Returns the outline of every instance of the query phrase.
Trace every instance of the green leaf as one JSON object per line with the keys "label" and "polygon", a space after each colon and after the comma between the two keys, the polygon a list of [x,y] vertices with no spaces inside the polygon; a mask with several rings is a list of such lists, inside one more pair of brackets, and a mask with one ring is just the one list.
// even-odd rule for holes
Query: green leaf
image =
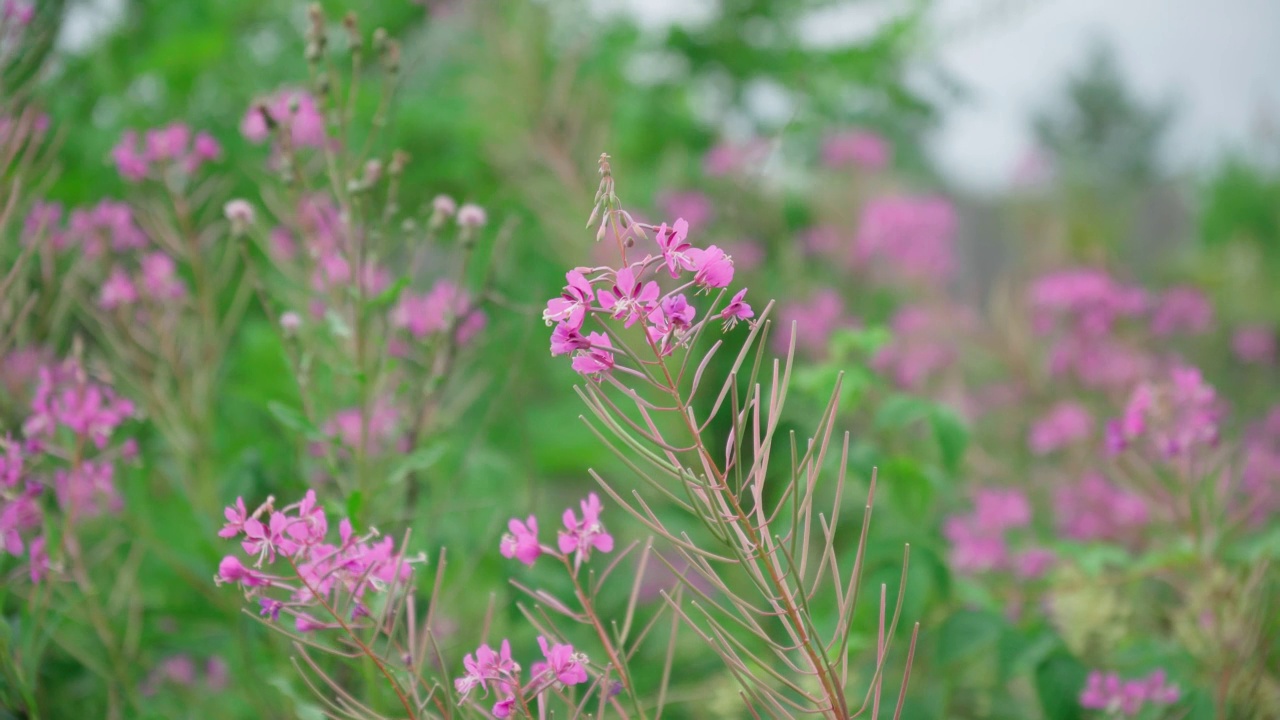
{"label": "green leaf", "polygon": [[364,494],[359,490],[354,490],[348,495],[346,503],[346,509],[347,517],[353,519],[358,518],[361,510],[364,504]]}
{"label": "green leaf", "polygon": [[882,430],[899,430],[931,416],[934,411],[934,404],[924,399],[903,394],[895,394],[885,400],[876,413],[874,422],[877,429]]}
{"label": "green leaf", "polygon": [[325,435],[317,428],[298,410],[277,401],[268,401],[267,407],[270,413],[284,426],[312,440],[322,440],[326,439]]}
{"label": "green leaf", "polygon": [[410,474],[428,469],[437,463],[444,455],[447,447],[442,443],[437,443],[418,449],[402,458],[391,470],[388,479],[390,483],[395,484],[402,481]]}
{"label": "green leaf", "polygon": [[959,610],[950,616],[938,631],[938,663],[945,665],[969,660],[978,655],[993,656],[998,642],[1007,624],[999,616],[989,612],[973,610]]}
{"label": "green leaf", "polygon": [[1034,677],[1034,682],[1039,700],[1047,720],[1078,720],[1083,716],[1078,697],[1087,680],[1088,670],[1081,662],[1067,652],[1058,652],[1053,654],[1037,666]]}
{"label": "green leaf", "polygon": [[371,309],[383,309],[391,306],[396,302],[404,289],[408,286],[410,279],[407,275],[399,278],[387,288],[378,295],[370,300],[368,304]]}
{"label": "green leaf", "polygon": [[953,476],[958,474],[969,440],[969,431],[963,420],[951,409],[937,405],[930,416],[930,424],[941,454],[942,463],[947,472]]}

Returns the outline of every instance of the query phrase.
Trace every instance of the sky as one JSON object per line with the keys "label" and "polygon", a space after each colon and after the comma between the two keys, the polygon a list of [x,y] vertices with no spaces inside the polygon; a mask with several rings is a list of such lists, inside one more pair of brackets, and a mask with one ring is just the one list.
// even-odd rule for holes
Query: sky
{"label": "sky", "polygon": [[[931,150],[942,171],[953,180],[975,190],[997,191],[1011,184],[1014,173],[1033,145],[1028,120],[1036,110],[1052,102],[1066,74],[1082,66],[1096,37],[1112,41],[1123,73],[1139,96],[1154,101],[1170,98],[1177,103],[1178,115],[1167,145],[1168,160],[1178,169],[1193,169],[1221,156],[1223,150],[1247,148],[1264,111],[1280,123],[1280,0],[937,0],[929,57],[966,86],[971,98],[947,111],[941,131],[931,140]],[[863,0],[830,10],[804,24],[803,33],[813,43],[842,43],[868,35],[882,20],[906,7],[906,0]],[[601,0],[602,5],[624,6],[653,28],[671,22],[697,22],[715,7],[711,0]]]}

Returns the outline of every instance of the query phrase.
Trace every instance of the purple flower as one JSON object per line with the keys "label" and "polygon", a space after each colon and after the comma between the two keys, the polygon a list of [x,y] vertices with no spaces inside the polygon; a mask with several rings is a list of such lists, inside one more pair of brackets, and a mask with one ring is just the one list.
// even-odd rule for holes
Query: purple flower
{"label": "purple flower", "polygon": [[706,249],[692,248],[686,252],[693,263],[695,275],[694,280],[697,285],[706,288],[719,288],[728,286],[732,281],[734,273],[732,258],[716,245],[710,245]]}
{"label": "purple flower", "polygon": [[744,299],[748,288],[743,288],[732,297],[728,305],[724,308],[720,314],[720,318],[725,321],[724,326],[725,330],[731,329],[739,320],[748,320],[754,317],[754,313],[750,305],[744,301]]}
{"label": "purple flower", "polygon": [[688,223],[682,218],[676,220],[671,229],[664,222],[656,232],[656,240],[662,252],[662,256],[672,278],[677,278],[681,271],[695,270],[695,264],[689,253],[693,248],[686,240],[688,232]]}
{"label": "purple flower", "polygon": [[567,284],[560,297],[550,299],[543,313],[543,320],[549,325],[553,323],[566,324],[575,331],[581,328],[587,312],[594,298],[594,293],[591,285],[579,271],[571,271],[566,274]]}
{"label": "purple flower", "polygon": [[865,263],[875,262],[892,276],[903,280],[933,283],[949,280],[954,270],[953,246],[957,223],[956,213],[950,201],[939,197],[905,195],[874,198],[864,208],[854,246],[855,260]]}
{"label": "purple flower", "polygon": [[575,355],[572,361],[572,368],[577,372],[583,375],[598,375],[610,371],[614,366],[614,355],[610,350],[612,346],[608,336],[601,333],[592,332],[585,338],[590,344],[589,348]]}
{"label": "purple flower", "polygon": [[219,583],[225,582],[229,583],[242,584],[249,587],[253,587],[269,585],[269,582],[265,576],[244,566],[238,557],[229,555],[224,557],[220,563],[218,572],[214,580]]}
{"label": "purple flower", "polygon": [[615,271],[615,284],[610,288],[600,290],[598,294],[601,307],[610,311],[614,319],[625,319],[624,327],[630,327],[650,310],[659,297],[659,288],[656,282],[643,283],[636,278],[633,270],[629,266]]}
{"label": "purple flower", "polygon": [[283,602],[267,597],[259,597],[260,611],[260,616],[268,618],[273,621],[278,621],[280,612],[284,606]]}
{"label": "purple flower", "polygon": [[1152,333],[1157,336],[1166,336],[1178,333],[1201,334],[1209,330],[1213,320],[1213,309],[1207,297],[1198,289],[1191,287],[1178,287],[1169,290],[1161,296],[1153,312],[1150,325]]}
{"label": "purple flower", "polygon": [[550,645],[545,637],[539,636],[538,641],[546,662],[535,662],[531,668],[531,672],[534,678],[545,676],[551,678],[566,686],[587,682],[588,677],[583,663],[587,661],[586,655],[574,652],[572,645],[558,644]]}
{"label": "purple flower", "polygon": [[129,305],[137,301],[138,295],[136,287],[123,268],[117,265],[113,267],[101,288],[98,303],[99,307],[105,310],[112,310],[118,307]]}
{"label": "purple flower", "polygon": [[137,182],[146,178],[149,172],[149,164],[145,155],[138,152],[138,133],[133,130],[128,130],[122,136],[119,142],[111,151],[111,156],[121,177],[132,182]]}
{"label": "purple flower", "polygon": [[509,559],[514,558],[531,567],[541,554],[541,547],[537,537],[538,531],[536,517],[531,514],[524,523],[514,517],[509,522],[509,532],[503,536],[500,545],[500,551],[503,556]]}
{"label": "purple flower", "polygon": [[571,508],[565,510],[562,517],[564,529],[559,532],[558,545],[561,552],[567,555],[572,552],[576,554],[576,562],[588,559],[592,549],[606,553],[611,552],[614,545],[614,539],[604,528],[600,521],[602,506],[596,493],[590,493],[586,499],[580,502],[582,517],[580,522]]}

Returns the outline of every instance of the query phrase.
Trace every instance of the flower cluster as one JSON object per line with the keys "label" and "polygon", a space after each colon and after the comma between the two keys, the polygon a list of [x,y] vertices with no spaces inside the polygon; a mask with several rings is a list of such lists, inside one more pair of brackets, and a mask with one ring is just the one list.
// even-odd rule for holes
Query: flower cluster
{"label": "flower cluster", "polygon": [[37,202],[32,205],[24,223],[23,234],[30,242],[41,238],[54,249],[60,251],[73,249],[89,258],[98,258],[109,252],[118,253],[145,248],[149,241],[134,219],[132,208],[127,203],[106,199],[93,206],[73,209],[68,215],[66,225],[62,225],[63,207],[57,202]]}
{"label": "flower cluster", "polygon": [[574,650],[573,645],[550,642],[540,634],[537,639],[544,658],[532,664],[528,681],[521,683],[521,666],[512,659],[509,640],[503,639],[497,651],[484,643],[472,654],[468,654],[464,659],[465,674],[455,679],[455,688],[460,697],[460,702],[465,702],[472,691],[478,688],[487,694],[491,693],[497,698],[490,711],[497,718],[509,718],[517,704],[523,706],[546,690],[558,687],[571,686],[587,682],[587,656]]}
{"label": "flower cluster", "polygon": [[955,362],[958,356],[958,337],[976,326],[976,318],[964,309],[924,305],[905,305],[897,310],[890,322],[892,340],[878,351],[871,363],[876,370],[888,374],[900,388],[917,389]]}
{"label": "flower cluster", "polygon": [[888,195],[873,199],[864,207],[854,245],[855,261],[876,271],[883,271],[892,279],[908,282],[939,283],[949,281],[955,270],[954,247],[957,219],[954,207],[950,201],[936,196]]}
{"label": "flower cluster", "polygon": [[951,564],[958,572],[974,574],[983,572],[1010,571],[1027,578],[1036,577],[1044,573],[1052,563],[1053,555],[1044,549],[1030,548],[1016,554],[1010,553],[1007,535],[1009,531],[1029,526],[1033,510],[1024,492],[1011,488],[980,488],[973,494],[973,510],[969,514],[953,516],[947,519],[942,532],[951,544]]}
{"label": "flower cluster", "polygon": [[277,92],[271,96],[255,102],[245,114],[240,125],[241,134],[252,143],[259,144],[267,140],[274,129],[283,129],[292,148],[307,147],[323,147],[326,140],[325,119],[313,96],[306,91],[285,89]]}
{"label": "flower cluster", "polygon": [[1119,542],[1131,542],[1141,534],[1144,527],[1150,520],[1149,502],[1143,496],[1109,481],[1099,472],[1086,473],[1078,482],[1060,484],[1054,491],[1054,510],[1059,530],[1065,537],[1080,541],[1107,540]]}
{"label": "flower cluster", "polygon": [[46,540],[42,535],[31,536],[45,525],[44,510],[40,500],[46,487],[52,484],[60,510],[73,522],[120,511],[124,503],[114,483],[114,457],[132,458],[137,452],[132,439],[113,448],[110,441],[120,425],[135,414],[132,402],[116,396],[110,387],[90,379],[77,361],[69,361],[39,367],[37,384],[23,429],[24,441],[20,443],[11,437],[0,438],[0,544],[8,553],[17,557],[27,556],[31,581],[40,582],[51,567]]}
{"label": "flower cluster", "polygon": [[1082,403],[1071,400],[1058,402],[1031,426],[1028,436],[1028,446],[1034,455],[1045,455],[1087,439],[1094,430],[1094,417]]}
{"label": "flower cluster", "polygon": [[[276,622],[282,612],[292,617],[299,633],[334,627],[346,628],[370,615],[366,594],[386,592],[390,587],[407,585],[412,573],[412,565],[423,561],[422,557],[407,557],[396,551],[391,537],[378,538],[376,530],[358,536],[347,518],[339,522],[336,544],[331,542],[327,515],[317,502],[315,492],[309,490],[301,501],[276,510],[272,498],[250,513],[241,497],[225,510],[226,523],[218,534],[224,538],[238,538],[243,552],[254,561],[248,566],[236,555],[226,555],[220,563],[214,582],[241,585],[247,598],[257,598],[262,616]],[[274,573],[262,568],[275,566],[278,560],[289,567],[286,573]],[[327,621],[312,615],[328,615]]]}
{"label": "flower cluster", "polygon": [[835,289],[823,288],[813,293],[807,300],[798,300],[782,305],[779,310],[780,331],[774,335],[774,347],[777,352],[785,354],[790,346],[794,327],[795,343],[798,352],[811,357],[822,357],[827,351],[832,334],[839,329],[857,327],[861,322],[849,315],[842,297]]}
{"label": "flower cluster", "polygon": [[414,339],[420,340],[437,333],[444,333],[456,327],[454,341],[460,345],[466,345],[487,326],[487,317],[465,289],[446,279],[438,281],[429,292],[421,294],[406,292],[402,294],[390,317],[392,326],[406,330]]}
{"label": "flower cluster", "polygon": [[1165,670],[1157,670],[1142,679],[1123,680],[1115,673],[1105,673],[1095,670],[1089,674],[1086,686],[1078,698],[1082,707],[1130,717],[1138,715],[1148,703],[1153,706],[1167,706],[1176,703],[1180,697],[1180,691],[1177,685],[1168,683]]}
{"label": "flower cluster", "polygon": [[[708,291],[727,287],[733,281],[734,269],[732,258],[715,244],[701,249],[688,242],[688,222],[679,218],[670,227],[665,223],[658,227],[629,223],[630,227],[654,232],[658,251],[635,263],[627,263],[624,247],[621,267],[577,268],[566,273],[567,284],[559,297],[549,300],[543,313],[544,322],[556,325],[551,338],[551,355],[571,355],[573,370],[598,379],[616,367],[615,349],[606,318],[619,321],[624,329],[639,324],[653,353],[660,359],[672,353],[676,347],[685,346],[713,318],[722,322],[727,329],[738,321],[754,318],[753,309],[744,301],[746,289],[740,290],[720,312],[706,314],[700,319],[684,290]],[[581,333],[588,315],[595,315],[607,332]],[[665,293],[655,278],[664,275],[683,283]],[[644,365],[656,363],[633,357]]]}
{"label": "flower cluster", "polygon": [[506,558],[518,560],[531,567],[541,555],[545,554],[568,558],[572,556],[575,566],[588,560],[592,551],[607,553],[613,550],[614,540],[602,524],[600,517],[603,507],[596,493],[590,493],[586,499],[580,501],[581,518],[569,507],[562,515],[563,528],[559,531],[556,550],[541,544],[538,538],[538,526],[536,517],[531,515],[525,521],[513,517],[508,524],[509,532],[502,537],[500,544],[500,553]]}
{"label": "flower cluster", "polygon": [[1131,447],[1138,441],[1145,441],[1145,447],[1155,459],[1165,461],[1187,457],[1197,451],[1216,446],[1219,436],[1218,422],[1223,412],[1213,388],[1205,383],[1198,369],[1187,367],[1173,367],[1165,377],[1156,382],[1144,382],[1134,389],[1121,417],[1109,422],[1106,429],[1107,449],[1114,454]]}
{"label": "flower cluster", "polygon": [[147,130],[143,136],[133,130],[126,131],[111,152],[111,156],[121,177],[134,183],[155,176],[164,177],[172,167],[186,176],[194,175],[206,162],[219,160],[222,155],[221,146],[212,136],[202,131],[194,134],[185,123],[174,123],[167,126]]}

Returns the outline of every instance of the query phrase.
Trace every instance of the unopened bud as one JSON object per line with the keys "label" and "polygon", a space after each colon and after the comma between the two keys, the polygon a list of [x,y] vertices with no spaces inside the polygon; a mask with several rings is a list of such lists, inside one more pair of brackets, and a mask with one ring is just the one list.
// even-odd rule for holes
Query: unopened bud
{"label": "unopened bud", "polygon": [[224,215],[230,221],[233,235],[243,235],[253,224],[255,220],[255,211],[252,205],[244,199],[237,198],[227,202],[224,207]]}
{"label": "unopened bud", "polygon": [[388,174],[392,176],[399,176],[409,161],[410,157],[407,153],[402,150],[395,150],[392,154],[390,162],[388,166]]}
{"label": "unopened bud", "polygon": [[281,315],[279,323],[286,336],[292,336],[300,327],[302,323],[301,317],[296,312],[288,311]]}
{"label": "unopened bud", "polygon": [[442,194],[436,196],[432,202],[432,214],[430,218],[430,223],[431,227],[436,228],[440,227],[446,220],[452,217],[457,211],[457,203],[452,197]]}
{"label": "unopened bud", "polygon": [[487,221],[487,216],[485,210],[476,204],[468,203],[462,206],[458,211],[457,216],[457,221],[460,226],[468,228],[476,228],[485,225]]}

